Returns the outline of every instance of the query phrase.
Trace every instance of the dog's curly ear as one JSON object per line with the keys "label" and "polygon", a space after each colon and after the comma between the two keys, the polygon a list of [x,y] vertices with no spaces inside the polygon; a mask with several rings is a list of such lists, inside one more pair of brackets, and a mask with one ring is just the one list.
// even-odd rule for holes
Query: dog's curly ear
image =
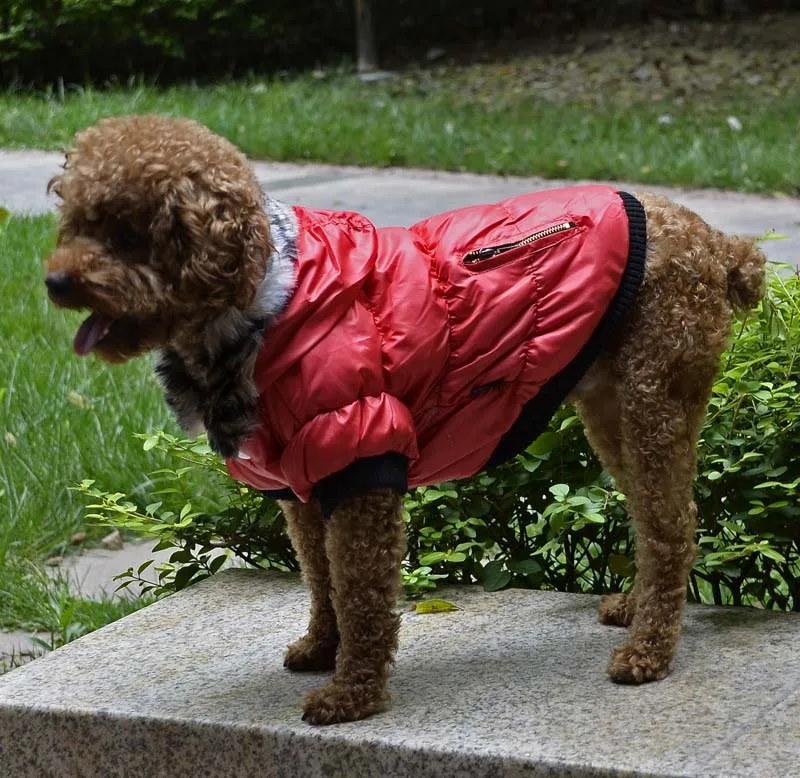
{"label": "dog's curly ear", "polygon": [[162,205],[152,222],[151,229],[157,241],[173,245],[175,292],[181,304],[222,308],[231,305],[245,310],[253,302],[259,285],[265,274],[267,261],[271,250],[269,222],[262,204],[260,192],[248,182],[211,187],[188,177],[173,187],[163,198]]}

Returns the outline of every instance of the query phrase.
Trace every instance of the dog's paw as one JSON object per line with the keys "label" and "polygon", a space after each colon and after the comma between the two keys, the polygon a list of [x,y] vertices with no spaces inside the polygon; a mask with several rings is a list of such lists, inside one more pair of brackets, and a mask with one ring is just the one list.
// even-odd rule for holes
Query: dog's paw
{"label": "dog's paw", "polygon": [[635,612],[635,603],[630,594],[624,593],[619,593],[603,596],[600,602],[599,619],[602,624],[626,627],[629,626],[633,620]]}
{"label": "dog's paw", "polygon": [[613,681],[624,684],[640,684],[648,682],[661,680],[667,676],[669,672],[670,658],[665,656],[662,652],[634,643],[626,643],[613,651],[607,672]]}
{"label": "dog's paw", "polygon": [[331,642],[325,643],[312,641],[307,634],[289,646],[284,656],[284,667],[293,671],[325,671],[334,669],[336,661],[337,644]]}
{"label": "dog's paw", "polygon": [[348,685],[337,681],[333,681],[312,691],[305,697],[302,721],[316,725],[324,725],[359,720],[379,712],[385,708],[389,698],[387,692],[372,685]]}

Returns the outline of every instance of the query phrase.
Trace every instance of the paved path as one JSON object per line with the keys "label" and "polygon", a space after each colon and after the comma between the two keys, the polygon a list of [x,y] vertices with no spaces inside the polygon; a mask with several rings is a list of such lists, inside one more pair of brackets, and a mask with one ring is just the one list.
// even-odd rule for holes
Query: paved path
{"label": "paved path", "polygon": [[[381,225],[406,225],[443,210],[476,203],[495,201],[514,194],[561,186],[570,183],[536,178],[512,178],[403,169],[382,169],[275,163],[254,163],[257,175],[267,191],[282,200],[311,207],[357,210]],[[797,264],[800,260],[800,199],[765,197],[710,190],[690,190],[617,184],[621,188],[632,190],[643,189],[664,193],[694,209],[715,226],[732,233],[758,235],[770,228],[790,239],[765,244],[770,259]],[[40,213],[54,208],[54,199],[45,195],[47,180],[58,171],[62,155],[45,152],[0,152],[0,204],[12,210]]]}
{"label": "paved path", "polygon": [[[144,562],[153,558],[159,564],[167,561],[173,550],[153,552],[154,540],[136,543],[125,543],[121,550],[108,550],[101,548],[89,549],[66,557],[60,566],[46,569],[51,572],[67,576],[71,582],[73,591],[78,592],[86,598],[99,599],[105,595],[114,596],[119,582],[114,580],[115,576],[129,568],[137,568]],[[4,663],[8,665],[13,657],[24,662],[43,653],[43,649],[32,641],[32,635],[24,631],[5,632],[0,630],[0,673]],[[144,577],[155,578],[155,574],[146,573]],[[132,585],[131,590],[136,593],[137,588]],[[46,640],[48,635],[40,636]]]}

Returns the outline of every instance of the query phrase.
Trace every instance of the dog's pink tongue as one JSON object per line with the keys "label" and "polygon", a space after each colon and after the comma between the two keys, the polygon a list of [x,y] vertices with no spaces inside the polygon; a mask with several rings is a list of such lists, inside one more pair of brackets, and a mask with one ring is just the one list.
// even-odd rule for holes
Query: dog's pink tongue
{"label": "dog's pink tongue", "polygon": [[85,356],[90,353],[106,333],[113,322],[113,318],[101,314],[93,313],[81,324],[75,336],[73,343],[74,352],[81,356]]}

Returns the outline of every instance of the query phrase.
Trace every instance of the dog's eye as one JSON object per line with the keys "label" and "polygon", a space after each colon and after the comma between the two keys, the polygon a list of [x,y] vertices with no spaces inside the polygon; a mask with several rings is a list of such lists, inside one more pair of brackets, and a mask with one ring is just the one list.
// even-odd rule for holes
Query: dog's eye
{"label": "dog's eye", "polygon": [[116,235],[116,242],[118,247],[123,250],[131,251],[143,248],[146,240],[144,236],[128,225],[120,226]]}

